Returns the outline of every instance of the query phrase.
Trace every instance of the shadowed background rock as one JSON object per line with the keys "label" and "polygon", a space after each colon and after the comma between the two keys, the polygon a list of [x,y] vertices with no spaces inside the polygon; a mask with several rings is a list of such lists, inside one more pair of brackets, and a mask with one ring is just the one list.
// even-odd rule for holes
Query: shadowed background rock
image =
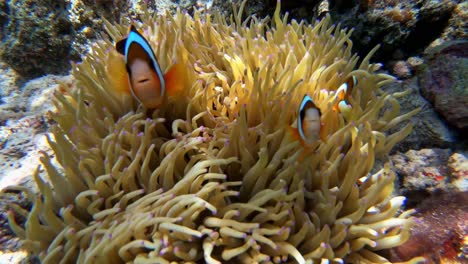
{"label": "shadowed background rock", "polygon": [[[193,16],[179,12],[175,15],[144,16],[140,27],[152,46],[162,68],[167,69],[176,61],[186,65],[186,86],[183,94],[169,99],[160,109],[151,110],[140,107],[129,93],[115,89],[107,62],[114,50],[110,40],[103,40],[95,44],[82,63],[73,66],[74,86],[64,85],[54,96],[57,126],[53,127],[49,142],[60,166],[53,166],[47,154],[41,160],[48,173],[48,180],[34,175],[40,191],[38,195],[20,187],[34,205],[29,211],[13,204],[9,219],[13,231],[24,240],[24,245],[40,258],[43,263],[144,263],[193,262],[282,263],[286,262],[311,263],[327,260],[339,263],[387,263],[376,251],[397,246],[408,240],[412,211],[400,212],[405,197],[391,197],[395,175],[388,165],[374,174],[369,173],[377,156],[383,156],[411,131],[411,123],[392,134],[385,132],[416,114],[417,110],[401,115],[397,99],[406,93],[385,94],[379,87],[394,80],[390,75],[376,73],[380,65],[368,62],[372,52],[358,64],[359,58],[351,53],[350,32],[331,25],[329,16],[311,27],[279,16],[279,2],[272,20],[253,17],[241,20],[242,6],[229,23],[217,13],[210,16],[196,11]],[[305,93],[310,95],[321,110],[326,139],[304,146],[288,134],[297,116],[297,109]],[[360,80],[351,97],[352,109],[345,117],[332,110],[336,100],[334,91],[352,75]],[[124,38],[128,25],[108,25],[107,30],[114,42]],[[27,217],[24,224],[15,223],[18,216]],[[423,259],[417,258],[409,261],[415,263]]]}

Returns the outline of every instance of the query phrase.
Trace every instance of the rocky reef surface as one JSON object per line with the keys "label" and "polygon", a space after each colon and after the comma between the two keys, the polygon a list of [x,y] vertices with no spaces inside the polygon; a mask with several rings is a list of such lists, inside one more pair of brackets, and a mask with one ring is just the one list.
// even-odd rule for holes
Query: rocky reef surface
{"label": "rocky reef surface", "polygon": [[[49,75],[31,80],[21,85],[16,84],[19,77],[14,71],[3,63],[0,63],[1,80],[0,100],[0,190],[12,185],[19,185],[27,187],[35,187],[31,177],[32,173],[40,165],[41,152],[51,153],[51,149],[46,140],[45,136],[48,132],[48,127],[54,122],[49,118],[48,111],[54,109],[50,99],[54,91],[58,89],[59,83],[69,83],[71,80],[70,76]],[[25,198],[18,193],[9,193],[0,197],[0,263],[17,263],[28,255],[18,248],[17,240],[10,230],[6,218],[9,202],[18,201],[27,207]],[[44,170],[40,169],[40,176],[45,177]]]}
{"label": "rocky reef surface", "polygon": [[[303,1],[285,2],[283,9],[290,12],[290,17],[312,21],[328,13],[345,27],[353,27],[355,31],[352,36],[354,47],[358,54],[365,54],[377,44],[382,46],[372,61],[383,61],[386,71],[398,77],[398,81],[387,86],[385,92],[410,91],[409,95],[401,96],[400,101],[403,113],[421,106],[422,111],[412,119],[415,128],[405,141],[396,146],[390,159],[398,175],[398,193],[408,197],[407,207],[419,209],[416,216],[419,221],[413,231],[413,237],[406,244],[387,253],[394,262],[421,255],[426,256],[431,264],[441,261],[466,261],[468,225],[467,207],[468,199],[468,168],[466,135],[468,124],[468,89],[466,83],[468,75],[467,52],[467,3],[462,1],[392,1],[388,0],[366,1]],[[40,163],[40,152],[51,152],[45,137],[52,122],[47,111],[53,110],[50,99],[52,93],[62,85],[74,82],[68,74],[70,60],[78,60],[92,42],[101,35],[104,19],[113,22],[123,19],[137,19],[142,12],[158,12],[173,11],[178,7],[190,12],[195,8],[220,9],[229,15],[232,5],[220,0],[208,1],[111,1],[90,1],[69,0],[65,1],[45,1],[40,6],[30,1],[0,1],[0,23],[2,27],[0,50],[0,177],[0,189],[15,184],[32,186],[31,174]],[[6,217],[10,200],[21,201],[25,199],[13,191],[0,197],[0,263],[18,263],[28,255],[19,249],[19,245],[8,226]],[[260,16],[271,14],[276,1],[248,1],[245,13]],[[422,30],[433,24],[432,31]],[[115,9],[112,5],[119,5],[121,9]],[[30,258],[23,262],[34,263]],[[46,15],[47,19],[38,19]]]}

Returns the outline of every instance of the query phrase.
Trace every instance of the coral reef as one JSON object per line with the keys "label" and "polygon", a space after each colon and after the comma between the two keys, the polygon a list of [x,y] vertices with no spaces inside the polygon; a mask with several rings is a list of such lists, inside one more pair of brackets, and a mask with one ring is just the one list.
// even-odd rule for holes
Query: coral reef
{"label": "coral reef", "polygon": [[35,77],[43,75],[47,73],[63,73],[70,69],[69,61],[70,57],[70,46],[73,36],[73,29],[67,15],[67,3],[63,0],[52,0],[41,1],[40,5],[35,1],[28,0],[26,1],[2,1],[6,10],[2,26],[2,40],[0,48],[0,55],[2,59],[23,76],[28,77]]}
{"label": "coral reef", "polygon": [[[382,49],[376,56],[380,60],[397,59],[402,59],[398,56],[405,58],[423,49],[429,44],[436,39],[450,26],[448,22],[457,6],[456,1],[445,1],[442,3],[431,1],[418,2],[414,1],[397,1],[377,0],[375,1],[360,1],[363,2],[371,2],[367,11],[354,14],[349,13],[341,14],[336,14],[335,18],[349,26],[355,27],[357,32],[353,37],[358,49],[369,48],[379,43],[382,45]],[[432,27],[430,31],[426,30],[428,26]]]}
{"label": "coral reef", "polygon": [[[109,74],[107,63],[115,51],[109,39],[96,43],[83,62],[72,67],[76,83],[71,86],[63,85],[53,98],[57,109],[53,116],[57,123],[48,139],[60,166],[53,165],[48,154],[40,158],[49,178],[34,177],[41,193],[25,192],[33,205],[30,211],[13,204],[8,219],[13,231],[24,240],[24,246],[39,256],[43,263],[144,263],[195,262],[218,263],[231,261],[238,263],[311,263],[323,260],[351,263],[383,263],[388,261],[375,251],[398,246],[408,240],[412,211],[400,212],[405,197],[391,197],[395,175],[388,165],[374,174],[369,173],[377,156],[383,156],[411,131],[411,123],[395,133],[385,132],[416,114],[417,110],[401,115],[397,99],[407,93],[385,94],[379,87],[394,80],[391,76],[375,72],[381,67],[368,61],[374,50],[358,64],[358,57],[351,52],[350,32],[331,25],[329,16],[312,26],[294,21],[287,23],[287,17],[279,17],[279,2],[272,20],[253,17],[241,20],[242,6],[229,23],[217,12],[211,16],[198,12],[192,16],[181,13],[143,17],[142,32],[152,45],[162,68],[167,69],[176,61],[186,64],[187,85],[182,95],[170,98],[159,109],[151,110],[140,107],[130,94],[113,88],[114,76]],[[289,133],[304,94],[311,96],[322,113],[322,127],[327,139],[303,146]],[[336,99],[334,91],[352,75],[359,80],[350,100],[353,107],[345,116],[332,110]],[[105,24],[114,42],[124,38],[127,26]],[[21,217],[27,217],[24,225],[16,221]]]}
{"label": "coral reef", "polygon": [[[418,115],[411,118],[414,128],[408,137],[397,145],[392,151],[394,153],[399,151],[404,153],[411,149],[417,150],[431,148],[448,148],[462,146],[458,133],[454,130],[450,129],[434,108],[431,103],[422,96],[419,91],[419,78],[415,76],[411,78],[386,85],[382,89],[387,93],[393,93],[411,90],[411,93],[399,99],[399,102],[402,112],[407,112],[416,108],[421,108],[422,110]],[[390,132],[397,131],[403,127],[400,125],[390,130]],[[412,69],[424,68],[428,65],[422,64]]]}
{"label": "coral reef", "polygon": [[[40,164],[39,159],[42,152],[51,150],[44,136],[48,127],[54,122],[46,112],[55,108],[50,99],[57,88],[59,83],[71,82],[71,77],[66,77],[50,75],[26,82],[22,87],[18,87],[4,90],[3,102],[0,107],[0,190],[9,185],[18,184],[26,179],[31,180],[32,171]],[[3,88],[7,88],[8,84],[6,75]],[[14,75],[10,77],[10,82],[13,82]]]}
{"label": "coral reef", "polygon": [[208,4],[209,1],[141,0],[136,1],[118,0],[111,1],[81,0],[59,0],[55,1],[47,0],[39,2],[28,0],[24,1],[0,1],[0,21],[2,42],[0,48],[0,57],[23,77],[29,79],[48,74],[66,74],[70,69],[69,60],[80,60],[80,55],[87,51],[90,43],[96,39],[102,30],[103,20],[106,19],[117,23],[122,18],[129,18],[137,20],[139,15],[146,12],[163,12],[167,10],[175,11],[177,7],[192,10],[196,2],[201,5]]}
{"label": "coral reef", "polygon": [[[9,203],[18,203],[21,207],[28,208],[28,204],[26,200],[23,193],[19,192],[13,193],[13,192],[9,194],[2,193],[0,196],[0,239],[1,246],[0,249],[0,255],[5,251],[17,248],[19,243],[17,238],[14,234],[9,228],[7,217],[8,213],[7,209]],[[26,219],[19,219],[23,221]]]}
{"label": "coral reef", "polygon": [[394,164],[395,171],[401,180],[402,183],[403,193],[434,193],[442,191],[445,192],[464,192],[468,191],[468,161],[463,153],[456,153],[449,149],[423,149],[418,151],[412,150],[402,153],[396,154],[391,156],[392,163]]}
{"label": "coral reef", "polygon": [[428,263],[466,263],[468,259],[466,252],[468,249],[467,237],[468,239],[468,206],[466,202],[468,199],[468,192],[454,192],[452,193],[438,193],[431,196],[427,199],[419,206],[415,215],[417,224],[414,226],[411,237],[407,242],[400,246],[390,250],[391,261],[399,261],[417,256],[425,256]]}
{"label": "coral reef", "polygon": [[429,51],[427,57],[427,67],[424,67],[418,74],[422,95],[428,99],[433,104],[435,108],[444,118],[448,123],[455,127],[462,133],[468,132],[468,89],[466,85],[468,76],[468,41],[460,41],[456,42],[450,42]]}
{"label": "coral reef", "polygon": [[411,77],[412,76],[412,72],[410,64],[405,61],[396,61],[391,64],[392,66],[392,72],[397,78],[402,79],[406,79]]}
{"label": "coral reef", "polygon": [[[367,51],[379,43],[382,47],[375,55],[378,60],[385,61],[395,59],[402,59],[421,51],[430,44],[437,45],[446,41],[466,39],[467,33],[466,27],[467,7],[466,1],[455,0],[439,1],[417,1],[405,0],[401,1],[387,0],[362,0],[358,1],[328,0],[314,1],[301,0],[284,3],[284,8],[289,11],[295,19],[308,19],[322,17],[324,10],[329,13],[335,21],[340,21],[344,26],[356,29],[352,37],[357,52]],[[273,1],[267,1],[263,9],[268,9]],[[320,7],[327,6],[326,10]],[[430,30],[426,30],[429,26]]]}
{"label": "coral reef", "polygon": [[[0,191],[7,186],[18,184],[24,187],[28,187],[37,192],[37,188],[32,178],[33,171],[40,165],[39,159],[45,151],[48,155],[53,155],[44,133],[47,133],[47,128],[54,121],[48,117],[47,112],[54,109],[51,98],[54,90],[58,88],[58,82],[64,83],[71,82],[71,77],[49,75],[29,81],[20,87],[14,84],[18,75],[2,63],[0,67],[0,73],[2,77],[0,83],[1,87],[0,92],[1,101],[0,108]],[[22,249],[18,239],[11,230],[7,222],[8,205],[14,202],[25,208],[32,205],[27,200],[22,192],[17,189],[11,189],[0,195],[0,263],[38,263],[31,259],[24,259],[28,255],[26,250]],[[46,177],[45,171],[41,169],[39,176]],[[19,218],[21,223],[26,219]]]}

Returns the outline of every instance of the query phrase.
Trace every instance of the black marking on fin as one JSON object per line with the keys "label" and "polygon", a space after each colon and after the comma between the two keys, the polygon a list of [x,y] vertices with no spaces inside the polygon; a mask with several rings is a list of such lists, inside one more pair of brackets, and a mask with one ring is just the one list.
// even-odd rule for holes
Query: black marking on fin
{"label": "black marking on fin", "polygon": [[[125,47],[127,39],[128,38],[124,38],[116,43],[115,48],[116,46],[116,49],[120,54],[125,55]],[[130,26],[129,33],[133,31],[134,32],[141,36],[144,38],[137,30],[135,26],[133,24]]]}
{"label": "black marking on fin", "polygon": [[115,46],[117,51],[118,52],[123,55],[125,55],[125,46],[127,39],[126,37],[125,39],[123,39],[117,42]]}

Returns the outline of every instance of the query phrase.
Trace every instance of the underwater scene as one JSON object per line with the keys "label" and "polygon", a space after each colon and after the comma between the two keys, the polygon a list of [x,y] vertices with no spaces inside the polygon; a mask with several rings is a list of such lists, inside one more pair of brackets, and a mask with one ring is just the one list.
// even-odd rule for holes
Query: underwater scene
{"label": "underwater scene", "polygon": [[324,0],[272,1],[226,0],[8,0],[0,1],[1,40],[0,45],[0,263],[84,263],[88,264],[145,263],[468,263],[468,33],[468,2],[459,0],[364,0],[354,1]]}

